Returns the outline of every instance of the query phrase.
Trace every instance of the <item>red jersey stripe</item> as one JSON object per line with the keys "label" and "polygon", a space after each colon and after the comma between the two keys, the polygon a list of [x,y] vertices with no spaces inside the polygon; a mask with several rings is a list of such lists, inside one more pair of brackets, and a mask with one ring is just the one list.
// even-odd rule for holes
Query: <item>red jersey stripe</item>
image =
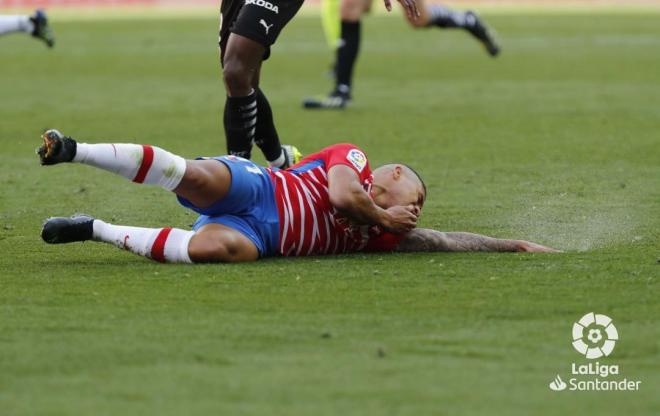
{"label": "red jersey stripe", "polygon": [[[280,220],[280,254],[286,256],[294,255],[299,256],[306,255],[331,254],[363,250],[366,246],[370,249],[389,249],[398,239],[394,238],[388,240],[380,238],[387,233],[375,225],[355,225],[337,211],[329,201],[328,171],[334,166],[339,164],[347,166],[355,171],[366,192],[369,193],[373,180],[366,156],[354,145],[340,144],[328,147],[319,152],[309,156],[298,164],[287,170],[269,170],[275,186],[275,194]],[[381,240],[386,241],[387,245],[381,244]]]}

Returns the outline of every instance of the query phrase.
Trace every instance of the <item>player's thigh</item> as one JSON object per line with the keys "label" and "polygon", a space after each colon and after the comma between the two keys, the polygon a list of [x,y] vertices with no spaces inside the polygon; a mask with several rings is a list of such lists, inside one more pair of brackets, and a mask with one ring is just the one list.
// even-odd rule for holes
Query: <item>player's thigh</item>
{"label": "player's thigh", "polygon": [[341,0],[340,11],[340,16],[343,21],[356,22],[360,20],[361,16],[369,10],[371,5],[371,0]]}
{"label": "player's thigh", "polygon": [[221,200],[228,194],[231,187],[232,177],[230,170],[226,165],[215,160],[188,160],[185,173],[181,182],[174,191],[179,196],[184,198],[192,203],[195,207],[202,208],[208,207]]}
{"label": "player's thigh", "polygon": [[[279,35],[284,28],[295,15],[303,4],[303,0],[245,0],[245,3],[230,28],[231,33],[237,35],[253,40],[268,49],[275,43]],[[225,56],[228,58],[230,52],[232,40],[230,35]]]}
{"label": "player's thigh", "polygon": [[254,261],[259,258],[259,251],[253,242],[239,231],[222,224],[211,223],[204,226],[198,230],[191,240],[188,249],[191,260],[197,263],[220,262],[239,262]]}
{"label": "player's thigh", "polygon": [[259,69],[263,60],[267,48],[259,42],[240,34],[230,33],[225,48],[223,65],[225,73],[238,71],[241,72],[249,72],[253,73]]}
{"label": "player's thigh", "polygon": [[230,33],[223,59],[223,79],[229,96],[247,96],[254,87],[256,81],[258,83],[258,76],[261,65],[267,50],[264,46],[253,40],[238,34]]}

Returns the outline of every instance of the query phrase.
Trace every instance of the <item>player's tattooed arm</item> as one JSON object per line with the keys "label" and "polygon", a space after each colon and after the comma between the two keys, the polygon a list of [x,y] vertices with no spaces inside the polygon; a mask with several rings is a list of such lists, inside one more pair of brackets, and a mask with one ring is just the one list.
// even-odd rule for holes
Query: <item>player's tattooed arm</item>
{"label": "player's tattooed arm", "polygon": [[430,229],[418,228],[409,232],[398,245],[396,251],[401,252],[557,252],[557,250],[534,243],[521,240],[513,240],[499,239],[482,235],[464,232],[442,232]]}
{"label": "player's tattooed arm", "polygon": [[345,165],[336,165],[331,167],[328,173],[328,183],[330,203],[342,214],[354,222],[360,224],[379,225],[390,231],[398,233],[410,231],[416,226],[417,212],[414,207],[407,207],[397,206],[386,209],[381,208],[375,204],[364,189],[355,171]]}

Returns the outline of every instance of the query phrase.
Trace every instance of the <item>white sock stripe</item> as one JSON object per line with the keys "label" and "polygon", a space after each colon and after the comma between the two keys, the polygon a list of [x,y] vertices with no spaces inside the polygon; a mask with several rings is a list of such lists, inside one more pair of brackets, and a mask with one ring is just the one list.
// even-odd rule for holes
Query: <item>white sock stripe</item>
{"label": "white sock stripe", "polygon": [[241,111],[245,111],[250,110],[256,107],[257,105],[256,97],[250,104],[243,106],[241,106],[239,107]]}
{"label": "white sock stripe", "polygon": [[458,11],[454,11],[443,5],[436,4],[429,6],[429,13],[431,21],[438,19],[442,19],[449,20],[458,26],[464,26],[466,23],[467,13]]}
{"label": "white sock stripe", "polygon": [[244,119],[252,117],[256,115],[258,110],[257,108],[253,108],[255,109],[249,112],[250,113],[242,114],[242,116]]}
{"label": "white sock stripe", "polygon": [[254,127],[257,123],[257,118],[255,117],[249,121],[244,124],[245,129],[246,128],[249,128]]}
{"label": "white sock stripe", "polygon": [[428,11],[431,18],[431,19],[440,18],[445,18],[449,17],[449,9],[444,6],[435,4],[436,5],[431,5],[428,7]]}

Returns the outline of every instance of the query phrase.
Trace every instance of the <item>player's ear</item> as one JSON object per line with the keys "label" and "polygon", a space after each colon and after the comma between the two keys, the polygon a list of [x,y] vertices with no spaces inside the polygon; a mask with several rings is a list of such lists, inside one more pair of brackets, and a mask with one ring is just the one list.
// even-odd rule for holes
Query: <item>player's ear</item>
{"label": "player's ear", "polygon": [[396,165],[393,170],[392,175],[393,175],[393,179],[398,180],[401,178],[402,172],[402,168],[400,165]]}

